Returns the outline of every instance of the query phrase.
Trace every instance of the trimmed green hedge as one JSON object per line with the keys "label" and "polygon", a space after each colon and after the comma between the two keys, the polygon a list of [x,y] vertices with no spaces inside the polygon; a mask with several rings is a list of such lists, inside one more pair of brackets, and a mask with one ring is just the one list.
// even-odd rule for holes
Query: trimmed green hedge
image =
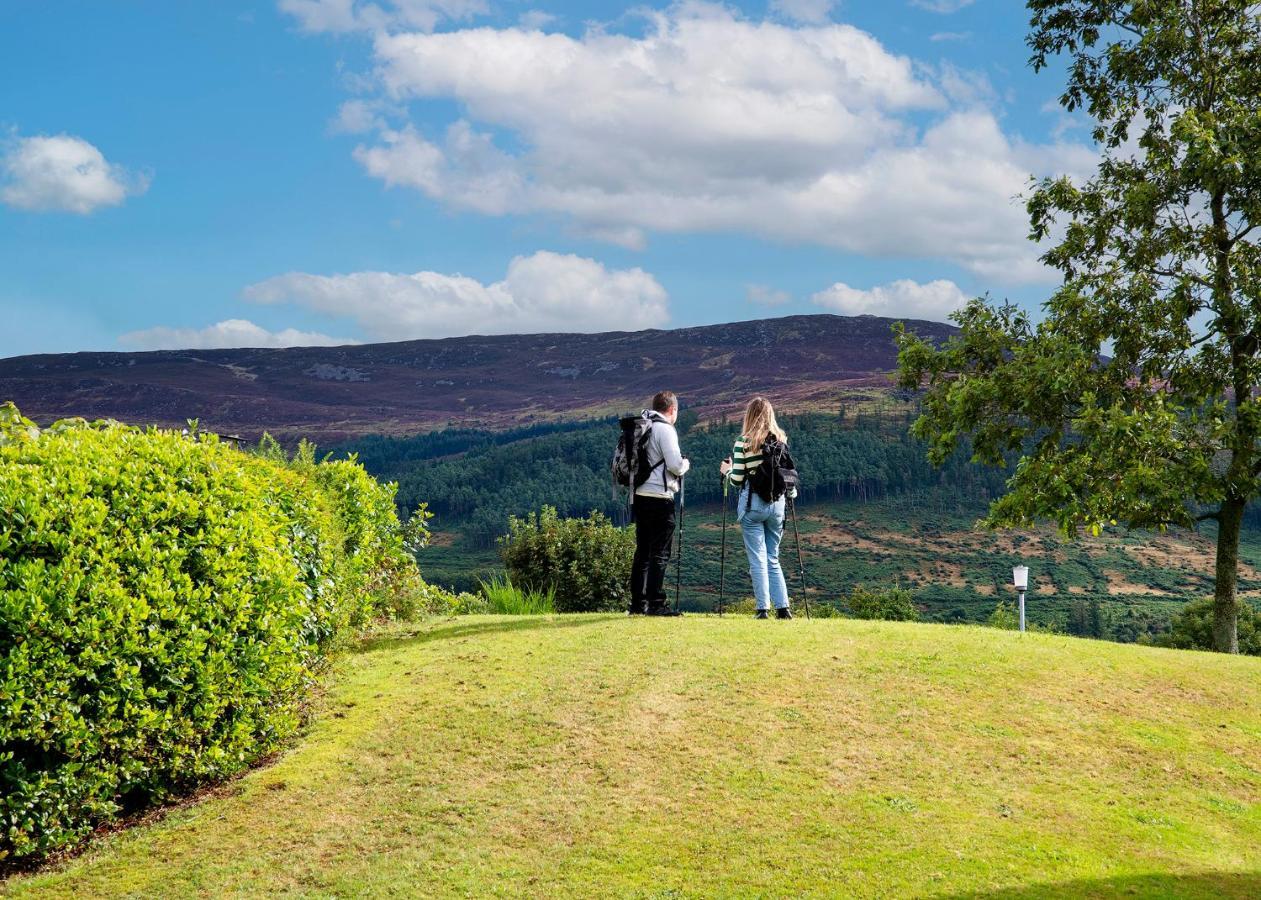
{"label": "trimmed green hedge", "polygon": [[279,745],[300,723],[306,687],[346,626],[411,604],[436,601],[416,571],[411,551],[423,536],[424,512],[409,533],[395,518],[393,486],[379,485],[352,461],[317,465],[309,449],[290,462],[275,448],[261,455],[242,452],[211,437],[123,427],[113,423],[61,423],[41,433],[9,406],[0,407],[0,858],[37,856],[78,840],[102,821],[244,768]]}

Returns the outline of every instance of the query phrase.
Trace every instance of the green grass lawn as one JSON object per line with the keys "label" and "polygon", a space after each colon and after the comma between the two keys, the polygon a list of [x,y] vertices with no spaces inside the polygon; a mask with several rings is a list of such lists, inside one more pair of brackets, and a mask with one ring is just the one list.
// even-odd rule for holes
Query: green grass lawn
{"label": "green grass lawn", "polygon": [[1261,661],[965,627],[828,620],[782,622],[696,616],[677,621],[575,616],[465,619],[384,630],[341,659],[310,732],[275,763],[156,823],[113,834],[62,867],[7,882],[0,891],[17,896],[211,896],[287,893],[323,896],[1087,896],[1261,896]]}

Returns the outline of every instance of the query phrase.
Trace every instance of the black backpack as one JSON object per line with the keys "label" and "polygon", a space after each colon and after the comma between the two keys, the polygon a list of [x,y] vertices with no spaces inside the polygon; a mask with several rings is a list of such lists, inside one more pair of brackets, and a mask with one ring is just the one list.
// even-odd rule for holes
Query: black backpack
{"label": "black backpack", "polygon": [[798,486],[799,478],[795,463],[785,443],[770,436],[763,442],[761,450],[761,462],[757,468],[748,473],[747,479],[750,489],[746,505],[746,510],[751,507],[752,496],[754,492],[764,501],[768,503],[776,502],[790,490]]}
{"label": "black backpack", "polygon": [[611,467],[614,484],[634,491],[645,483],[654,469],[665,463],[663,458],[657,465],[649,466],[647,460],[647,444],[651,433],[652,421],[649,417],[641,415],[624,417],[620,421],[620,435],[614,454]]}

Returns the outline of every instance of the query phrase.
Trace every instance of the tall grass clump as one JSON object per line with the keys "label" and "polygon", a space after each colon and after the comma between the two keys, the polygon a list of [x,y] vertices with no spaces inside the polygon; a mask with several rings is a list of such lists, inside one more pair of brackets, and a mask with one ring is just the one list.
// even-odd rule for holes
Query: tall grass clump
{"label": "tall grass clump", "polygon": [[10,404],[0,408],[0,860],[36,857],[80,839],[100,822],[178,794],[201,782],[234,774],[277,747],[301,722],[308,685],[348,627],[393,608],[391,596],[424,594],[410,549],[423,527],[423,516],[410,533],[393,512],[393,487],[376,483],[352,462],[329,466],[241,452],[209,436],[68,420],[41,432]]}
{"label": "tall grass clump", "polygon": [[545,590],[524,590],[515,586],[508,577],[493,576],[489,581],[479,580],[481,593],[486,597],[490,613],[505,615],[550,615],[555,613],[555,587],[550,587]]}

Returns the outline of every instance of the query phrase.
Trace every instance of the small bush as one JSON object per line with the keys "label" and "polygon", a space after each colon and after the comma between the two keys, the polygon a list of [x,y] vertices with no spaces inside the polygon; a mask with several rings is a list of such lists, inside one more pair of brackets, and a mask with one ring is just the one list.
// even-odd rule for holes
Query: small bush
{"label": "small bush", "polygon": [[894,587],[879,591],[870,590],[859,585],[852,590],[847,602],[852,615],[858,619],[899,621],[916,621],[919,617],[918,611],[914,605],[911,591],[902,588]]}
{"label": "small bush", "polygon": [[995,608],[989,617],[986,624],[990,627],[1005,630],[1017,630],[1019,626],[1018,614],[1013,604],[1009,601],[998,601]]}
{"label": "small bush", "polygon": [[593,612],[625,609],[629,600],[629,578],[635,539],[630,529],[616,528],[602,513],[594,512],[587,518],[561,519],[554,508],[544,507],[539,513],[523,518],[512,517],[509,521],[509,534],[500,539],[500,553],[511,582],[529,591],[543,592],[554,590],[556,612]]}
{"label": "small bush", "polygon": [[752,615],[756,609],[756,599],[752,597],[745,597],[745,598],[733,600],[725,600],[723,608],[724,614],[742,615]]}
{"label": "small bush", "polygon": [[490,608],[486,597],[479,593],[456,592],[419,580],[419,584],[414,593],[414,609],[416,615],[437,616],[450,616],[489,613]]}
{"label": "small bush", "polygon": [[513,585],[509,578],[496,576],[489,581],[480,581],[481,594],[486,598],[490,613],[505,615],[549,615],[555,613],[555,590],[551,588],[544,592],[524,590]]}
{"label": "small bush", "polygon": [[[1214,650],[1213,627],[1213,598],[1209,597],[1188,603],[1173,618],[1170,631],[1153,639],[1154,645],[1181,649]],[[1241,654],[1261,656],[1261,611],[1246,601],[1242,601],[1238,616],[1238,633],[1239,649]]]}

